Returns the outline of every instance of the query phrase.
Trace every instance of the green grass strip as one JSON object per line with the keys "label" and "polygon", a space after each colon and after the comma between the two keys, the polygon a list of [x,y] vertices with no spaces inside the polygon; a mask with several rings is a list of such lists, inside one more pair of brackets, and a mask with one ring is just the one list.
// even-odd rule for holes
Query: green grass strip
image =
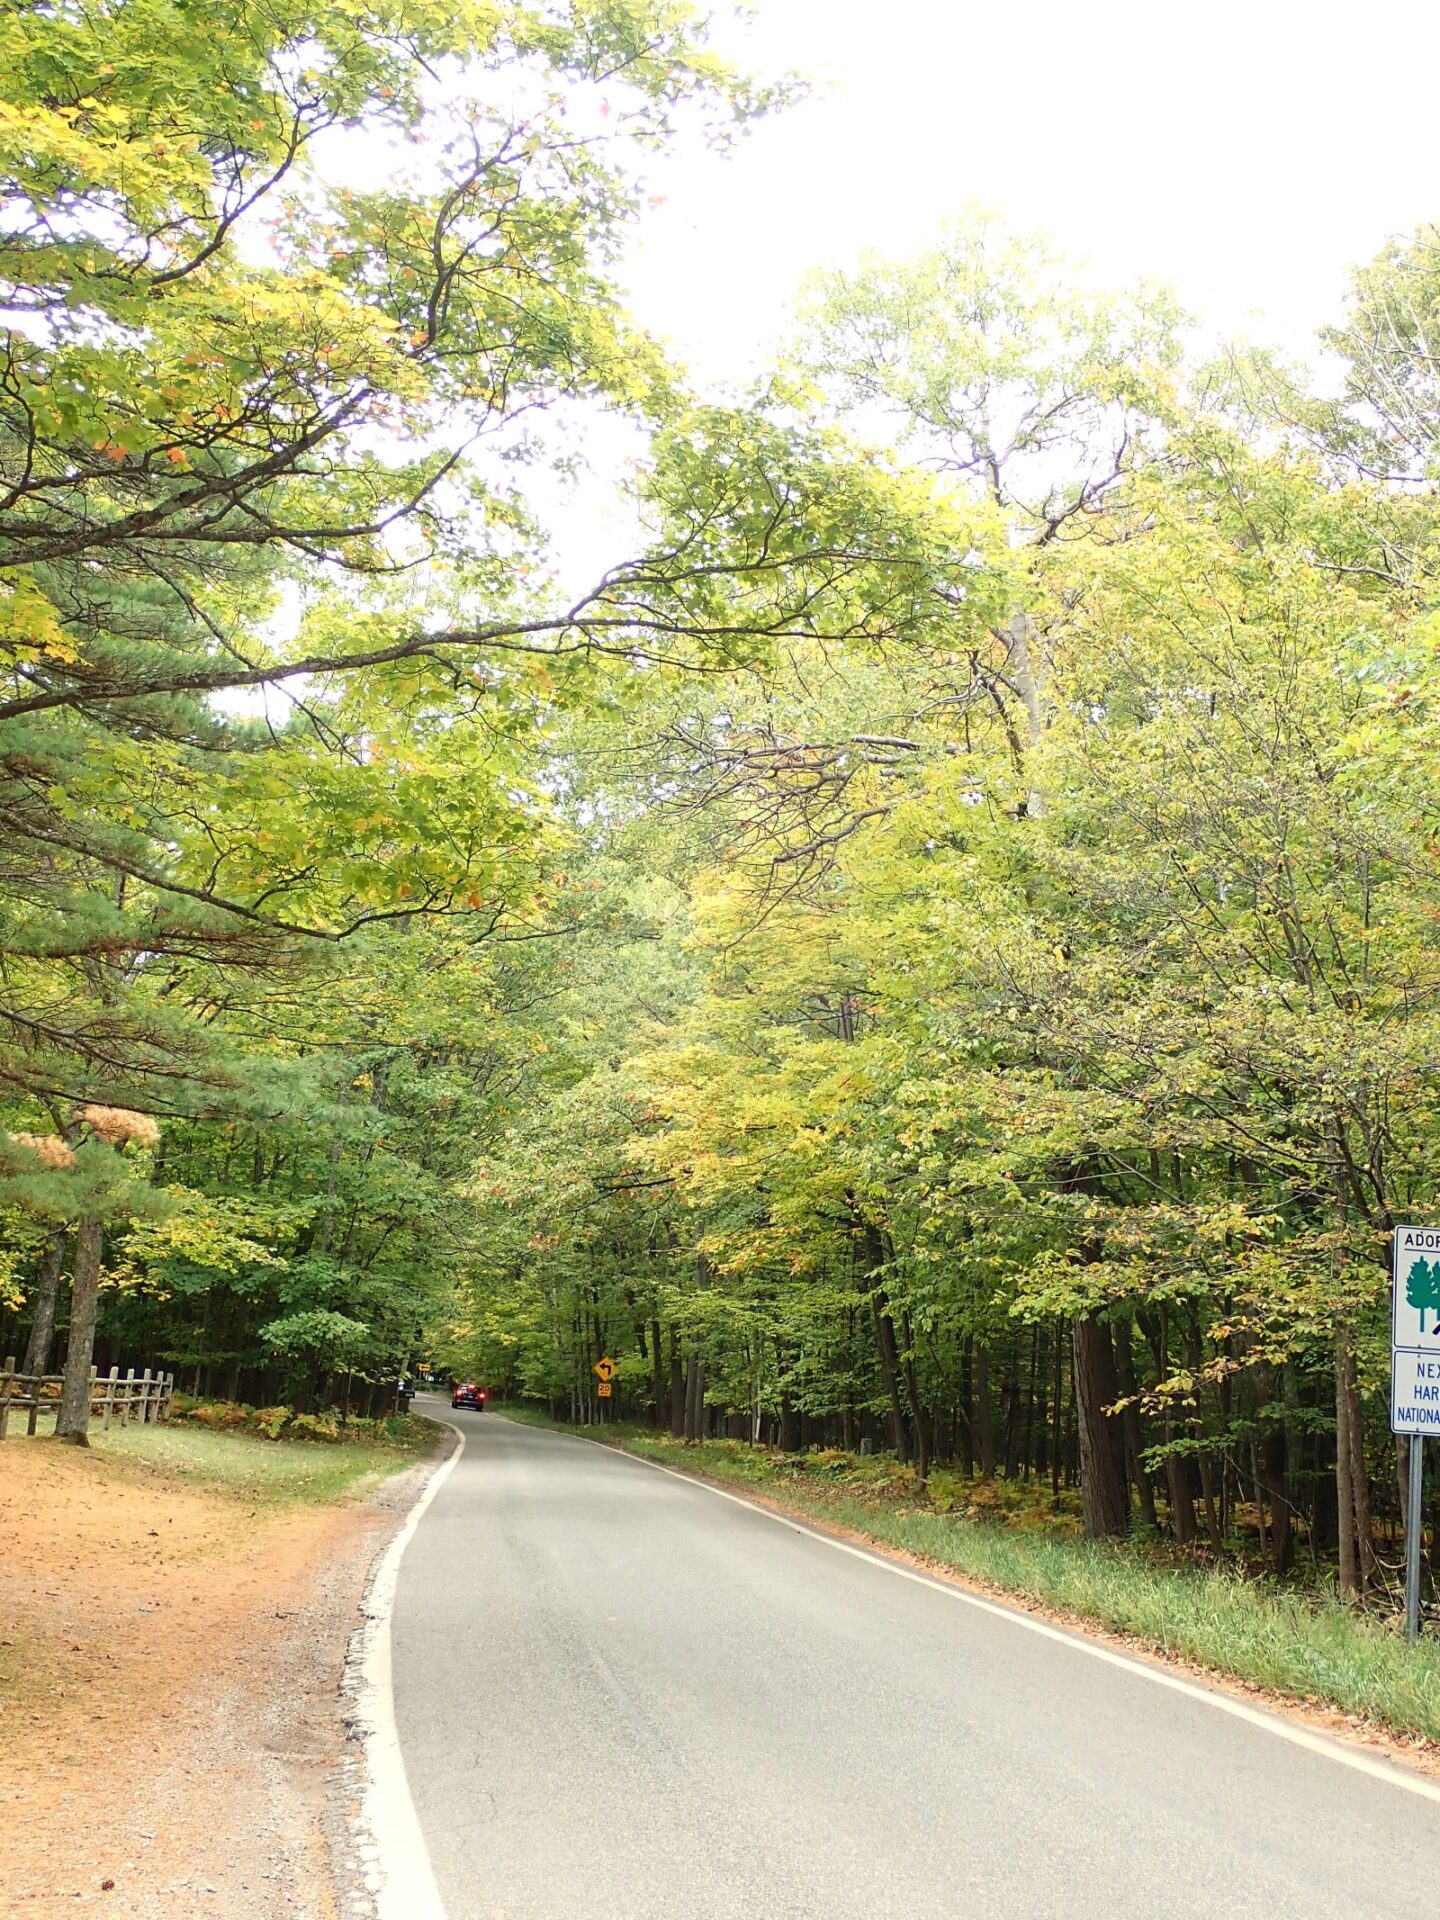
{"label": "green grass strip", "polygon": [[185,1485],[232,1495],[254,1505],[327,1504],[356,1496],[396,1472],[402,1471],[435,1443],[436,1429],[416,1420],[413,1444],[273,1442],[240,1434],[216,1433],[184,1425],[136,1426],[94,1435],[92,1445],[96,1450],[158,1472]]}

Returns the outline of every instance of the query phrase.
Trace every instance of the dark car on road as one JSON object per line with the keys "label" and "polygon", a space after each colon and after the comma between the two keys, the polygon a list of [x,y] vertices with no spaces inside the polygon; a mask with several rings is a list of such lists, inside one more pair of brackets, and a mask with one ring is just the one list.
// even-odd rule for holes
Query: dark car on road
{"label": "dark car on road", "polygon": [[467,1407],[477,1411],[484,1411],[487,1395],[487,1390],[472,1383],[456,1384],[452,1389],[451,1405],[453,1409]]}

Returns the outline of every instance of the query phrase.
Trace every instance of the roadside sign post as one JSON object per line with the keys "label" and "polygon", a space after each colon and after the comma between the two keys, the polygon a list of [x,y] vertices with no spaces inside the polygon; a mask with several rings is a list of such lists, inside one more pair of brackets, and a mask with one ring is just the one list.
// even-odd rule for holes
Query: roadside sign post
{"label": "roadside sign post", "polygon": [[1406,1569],[1405,1592],[1407,1638],[1415,1639],[1419,1637],[1420,1625],[1421,1555],[1423,1484],[1423,1438],[1419,1434],[1410,1436],[1408,1463],[1409,1472],[1408,1523],[1406,1531]]}
{"label": "roadside sign post", "polygon": [[1440,1229],[1402,1225],[1395,1229],[1392,1304],[1392,1364],[1391,1431],[1409,1436],[1408,1506],[1406,1536],[1406,1631],[1409,1638],[1419,1637],[1420,1625],[1421,1554],[1423,1530],[1423,1450],[1425,1436],[1440,1433]]}
{"label": "roadside sign post", "polygon": [[613,1396],[612,1382],[617,1370],[614,1361],[606,1354],[593,1366],[593,1371],[598,1378],[597,1394],[600,1399],[607,1400]]}

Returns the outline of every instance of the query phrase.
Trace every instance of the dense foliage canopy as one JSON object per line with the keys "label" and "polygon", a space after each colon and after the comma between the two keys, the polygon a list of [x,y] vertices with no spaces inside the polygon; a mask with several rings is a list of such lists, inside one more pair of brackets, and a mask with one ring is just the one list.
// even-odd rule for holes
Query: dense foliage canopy
{"label": "dense foliage canopy", "polygon": [[[1384,1415],[1387,1234],[1435,1206],[1440,1039],[1435,781],[1440,241],[1428,230],[1385,249],[1328,335],[1330,392],[1259,352],[1204,357],[1168,299],[1099,296],[1044,248],[969,216],[926,255],[817,284],[784,365],[745,399],[698,396],[626,318],[609,276],[652,157],[685,126],[720,136],[769,100],[716,62],[688,9],[659,0],[188,9],[177,0],[53,1],[0,18],[0,227],[9,346],[0,375],[0,1303],[34,1370],[65,1330],[72,1362],[165,1364],[206,1393],[344,1399],[428,1358],[590,1419],[595,1360],[618,1362],[614,1408],[698,1436],[892,1449],[923,1486],[937,1467],[1079,1489],[1091,1533],[1148,1528],[1225,1555],[1243,1526],[1273,1570],[1335,1567],[1348,1593],[1383,1585],[1383,1524],[1400,1497]],[[576,599],[560,598],[529,480],[579,452],[586,419],[607,408],[639,427],[638,548]]]}

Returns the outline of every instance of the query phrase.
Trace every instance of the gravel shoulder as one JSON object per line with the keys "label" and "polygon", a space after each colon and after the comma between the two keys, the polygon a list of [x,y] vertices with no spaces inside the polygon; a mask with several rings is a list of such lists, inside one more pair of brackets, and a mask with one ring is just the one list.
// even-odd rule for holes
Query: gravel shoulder
{"label": "gravel shoulder", "polygon": [[94,1909],[125,1918],[183,1911],[192,1920],[352,1920],[368,1911],[347,1817],[357,1788],[341,1684],[373,1563],[408,1511],[435,1460],[424,1458],[365,1497],[334,1505],[270,1507],[218,1490],[183,1485],[128,1458],[28,1441],[0,1447],[0,1911],[37,1920]]}

